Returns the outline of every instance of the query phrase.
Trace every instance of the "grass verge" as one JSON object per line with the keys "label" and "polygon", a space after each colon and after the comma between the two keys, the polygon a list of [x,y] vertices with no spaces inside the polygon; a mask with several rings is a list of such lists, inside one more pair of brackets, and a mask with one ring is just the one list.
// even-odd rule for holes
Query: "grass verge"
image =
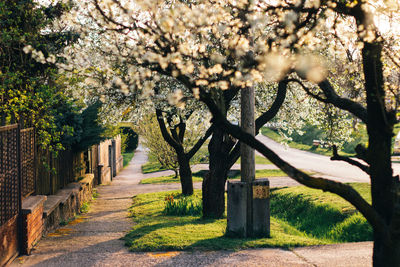
{"label": "grass verge", "polygon": [[[179,178],[175,178],[174,175],[164,176],[142,179],[139,184],[155,184],[174,183],[178,183],[180,182]],[[263,178],[280,177],[287,176],[283,171],[276,169],[267,169],[263,170],[256,170],[256,178]],[[193,177],[193,182],[202,182],[205,172],[204,170],[193,173],[192,179]],[[229,177],[228,175],[228,179],[240,179],[240,171],[236,170],[238,171],[231,171]]]}
{"label": "grass verge", "polygon": [[[167,170],[167,169],[163,168],[156,158],[150,154],[149,153],[149,157],[148,162],[142,165],[142,173],[147,174],[145,173],[150,173]],[[208,163],[208,153],[207,149],[204,145],[196,155],[194,161],[192,164],[200,163],[204,164]],[[255,157],[255,163],[258,164],[272,164],[269,160],[261,156],[257,155]],[[240,165],[240,157],[236,163]]]}
{"label": "grass verge", "polygon": [[[163,176],[150,178],[142,179],[140,182],[140,184],[157,184],[174,183],[180,183],[180,179],[175,177],[173,176],[175,175],[171,175],[169,176]],[[194,175],[192,176],[193,182],[200,182],[204,179],[203,178],[199,176]]]}
{"label": "grass verge", "polygon": [[[255,164],[266,164],[264,165],[272,164],[269,160],[262,156],[258,155],[256,155],[255,158]],[[240,158],[239,158],[236,163],[239,164],[240,164],[241,161]]]}
{"label": "grass verge", "polygon": [[126,167],[132,159],[134,155],[134,151],[127,151],[123,153],[122,152],[123,160],[123,167]]}
{"label": "grass verge", "polygon": [[[271,238],[229,238],[225,236],[226,218],[214,220],[204,220],[199,216],[168,216],[164,214],[165,198],[172,192],[165,192],[142,194],[133,198],[133,204],[129,211],[135,224],[130,232],[125,236],[124,240],[131,251],[203,250],[238,249],[264,247],[280,247],[285,248],[353,241],[371,240],[371,229],[364,218],[356,212],[352,206],[337,196],[312,189],[301,187],[293,187],[273,190],[271,200]],[[366,198],[369,192],[369,184],[352,184]],[[202,191],[196,190],[193,199],[200,200]]]}

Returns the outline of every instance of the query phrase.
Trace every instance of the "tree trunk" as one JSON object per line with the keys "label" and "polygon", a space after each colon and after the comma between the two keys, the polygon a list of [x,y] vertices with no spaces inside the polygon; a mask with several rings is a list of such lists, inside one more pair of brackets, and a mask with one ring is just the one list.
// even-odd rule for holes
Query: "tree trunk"
{"label": "tree trunk", "polygon": [[182,194],[187,196],[193,194],[193,187],[192,174],[190,166],[190,160],[184,152],[182,147],[182,151],[177,151],[177,155],[179,166],[179,172],[182,190]]}
{"label": "tree trunk", "polygon": [[378,241],[374,236],[373,264],[374,267],[396,267],[400,266],[400,243],[396,242],[391,244],[386,244],[382,242],[383,241],[378,239]]}
{"label": "tree trunk", "polygon": [[217,127],[215,129],[208,147],[209,153],[209,173],[204,178],[202,186],[203,212],[203,217],[208,218],[220,218],[223,216],[225,209],[225,185],[229,168],[228,170],[229,153],[232,147],[232,141],[228,135],[224,133],[222,129]]}
{"label": "tree trunk", "polygon": [[[381,56],[381,45],[365,43],[363,51],[363,62],[367,100],[368,120],[367,129],[369,137],[368,154],[368,159],[370,167],[372,206],[384,220],[387,225],[390,226],[393,219],[397,189],[391,165],[391,139],[393,135],[394,115],[386,111],[384,99],[383,80]],[[396,241],[400,238],[392,233],[391,240],[388,240],[374,229],[374,241],[373,260],[374,266],[400,266],[400,242]]]}

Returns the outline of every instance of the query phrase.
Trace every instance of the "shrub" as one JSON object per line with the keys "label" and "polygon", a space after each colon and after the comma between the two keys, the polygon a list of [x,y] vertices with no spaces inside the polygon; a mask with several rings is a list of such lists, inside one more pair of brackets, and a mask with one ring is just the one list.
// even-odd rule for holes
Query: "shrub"
{"label": "shrub", "polygon": [[120,127],[122,135],[123,141],[123,146],[125,147],[125,151],[132,151],[136,149],[138,145],[138,136],[136,132],[130,127]]}
{"label": "shrub", "polygon": [[193,216],[197,216],[201,215],[202,210],[202,206],[201,202],[195,201],[194,201],[192,197],[188,197],[179,195],[170,194],[165,197],[165,205],[163,213],[166,215],[181,216],[188,215]]}

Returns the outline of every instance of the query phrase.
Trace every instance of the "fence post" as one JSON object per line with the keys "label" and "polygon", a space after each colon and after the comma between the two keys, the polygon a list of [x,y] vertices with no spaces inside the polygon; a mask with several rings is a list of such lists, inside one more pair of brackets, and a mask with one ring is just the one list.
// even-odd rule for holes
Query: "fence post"
{"label": "fence post", "polygon": [[21,129],[20,124],[18,124],[17,129],[16,138],[17,142],[16,143],[17,147],[16,151],[17,155],[17,165],[18,187],[18,206],[17,225],[17,229],[18,249],[21,253],[22,249],[23,239],[22,231],[23,225],[21,210],[22,210],[22,185],[21,164]]}

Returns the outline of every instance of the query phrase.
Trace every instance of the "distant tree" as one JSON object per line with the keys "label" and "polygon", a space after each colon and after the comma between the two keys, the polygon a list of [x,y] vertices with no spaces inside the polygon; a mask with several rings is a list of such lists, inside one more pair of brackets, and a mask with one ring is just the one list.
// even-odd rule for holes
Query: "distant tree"
{"label": "distant tree", "polygon": [[142,143],[145,147],[149,149],[150,154],[156,157],[156,158],[163,168],[174,170],[176,179],[179,176],[178,171],[179,166],[177,156],[175,151],[164,139],[161,133],[155,114],[149,114],[143,117],[138,124],[135,130],[138,132]]}

